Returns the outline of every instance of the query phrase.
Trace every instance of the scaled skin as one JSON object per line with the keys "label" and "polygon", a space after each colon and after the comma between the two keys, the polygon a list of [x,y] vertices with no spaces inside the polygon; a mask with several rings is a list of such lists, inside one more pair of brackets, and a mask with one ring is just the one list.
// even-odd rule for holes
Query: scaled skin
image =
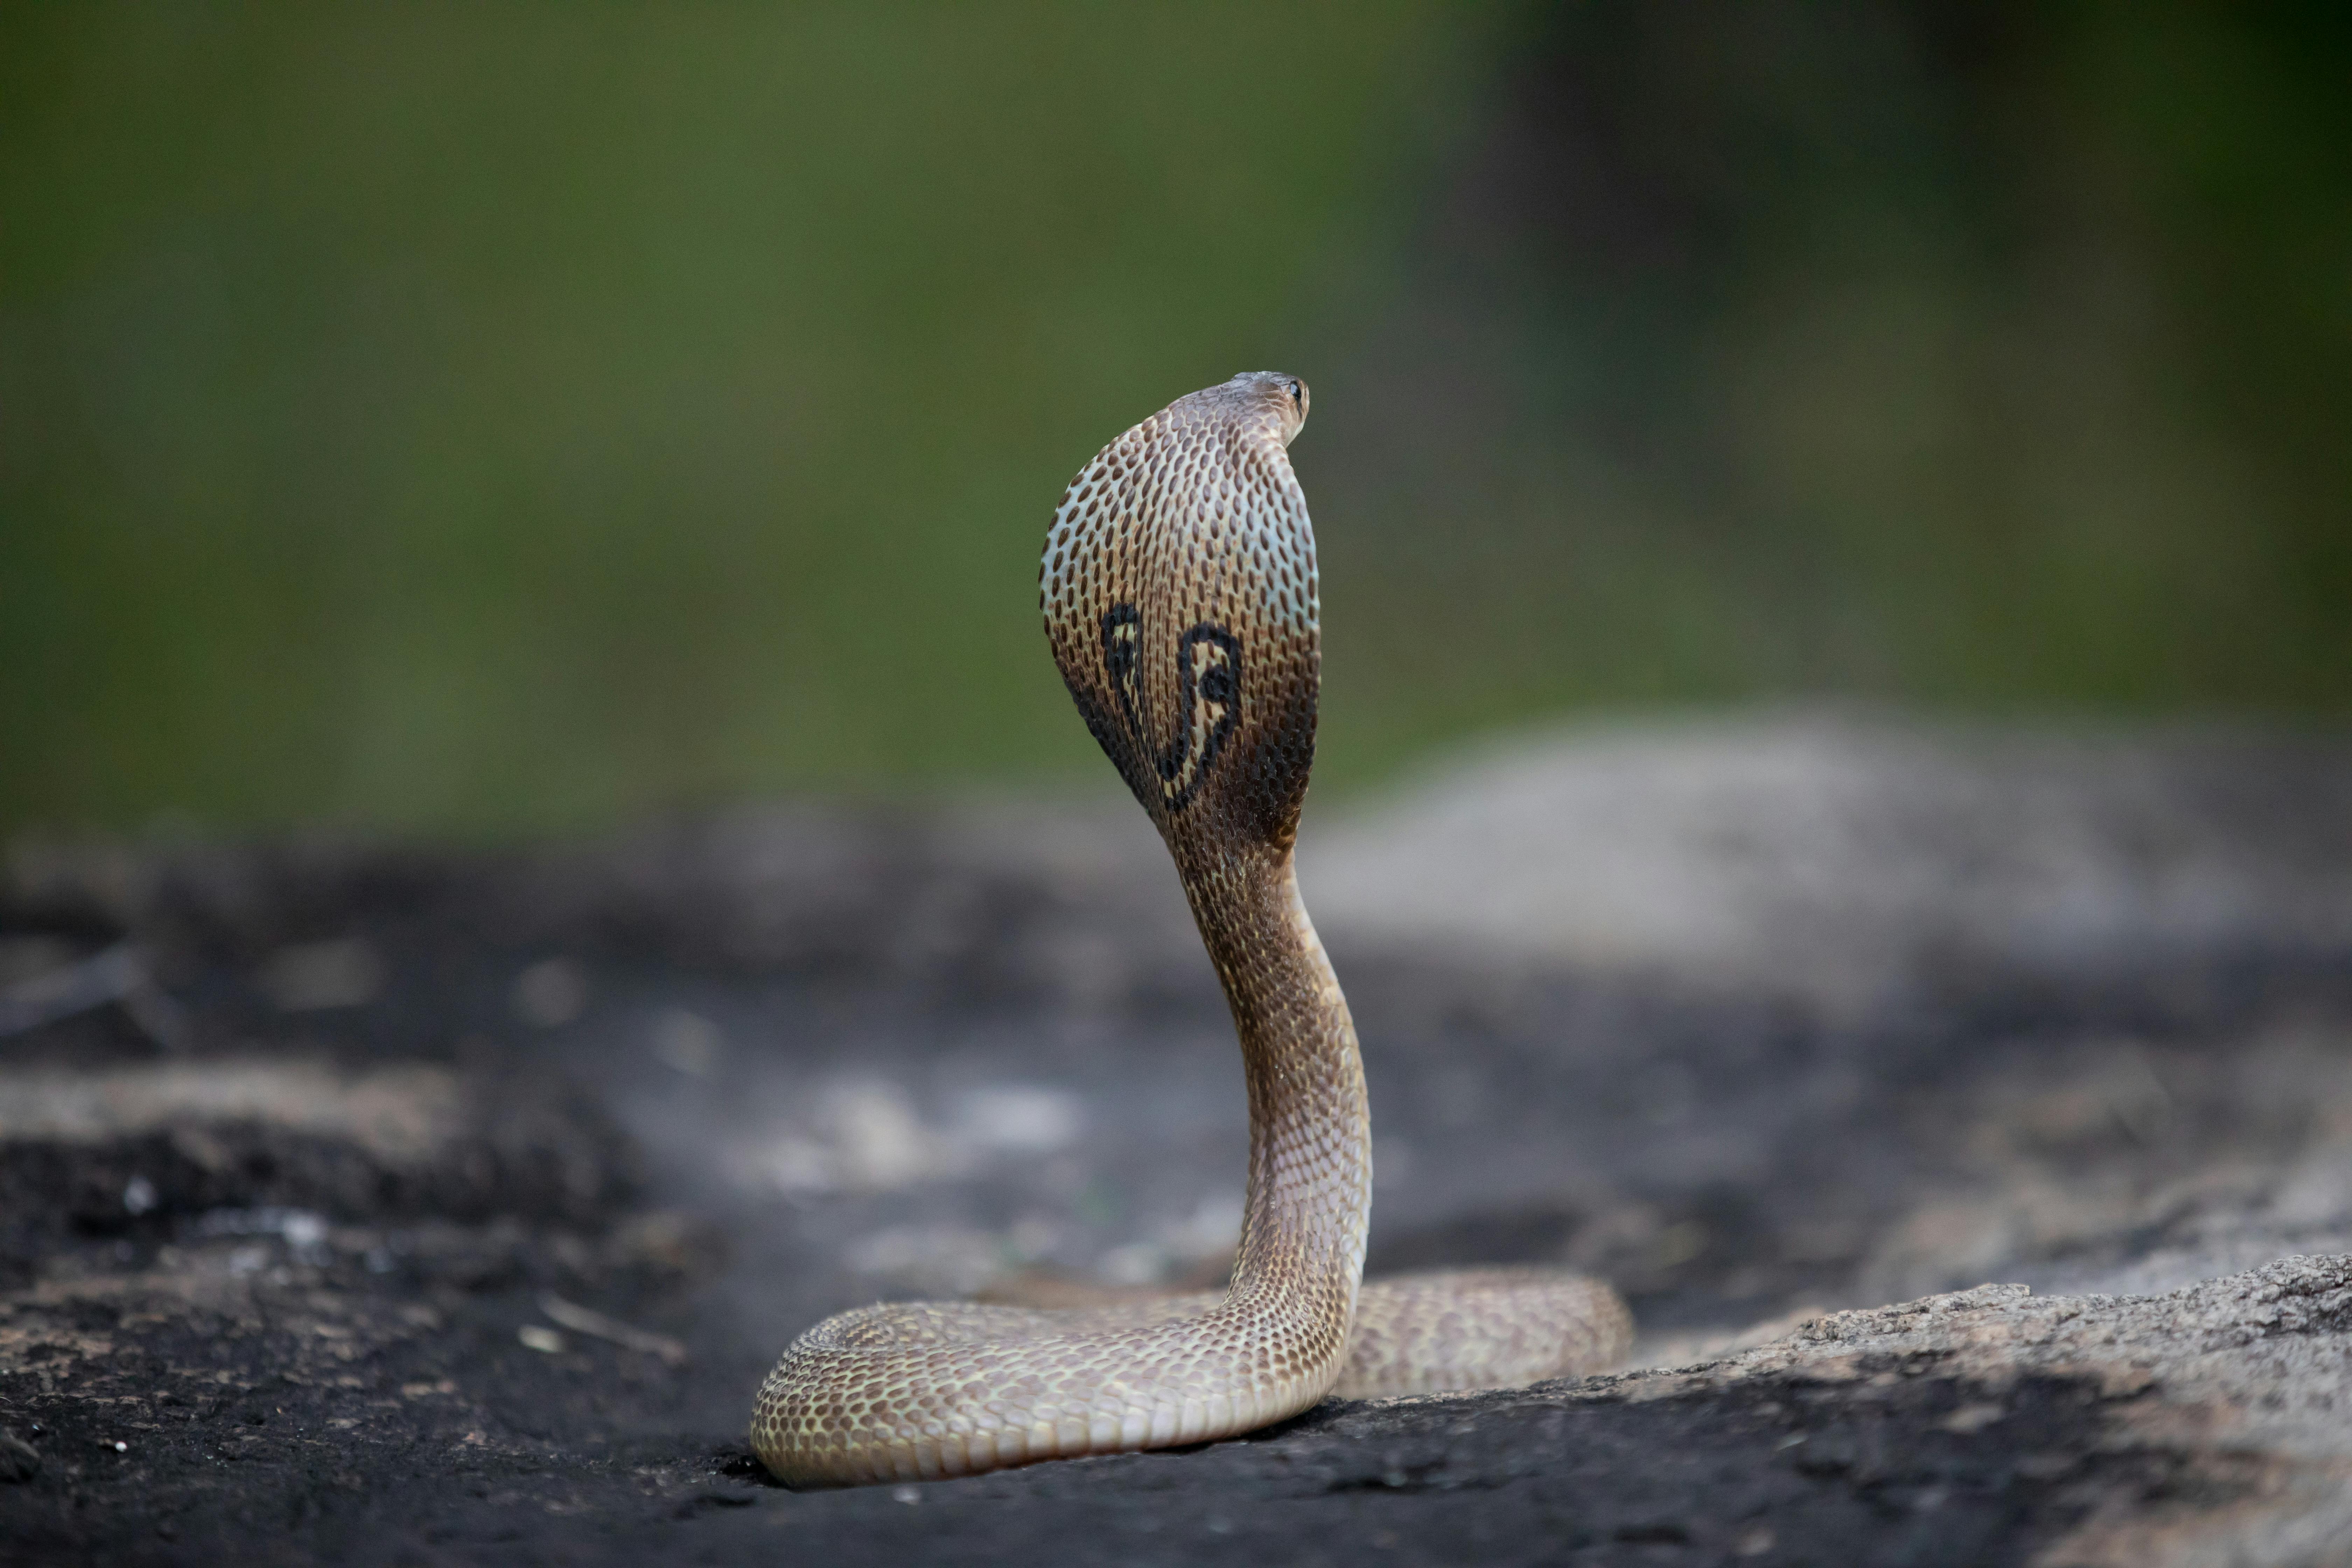
{"label": "scaled skin", "polygon": [[1495,1385],[1609,1365],[1630,1341],[1630,1321],[1613,1291],[1577,1277],[1520,1270],[1413,1278],[1359,1290],[1370,1199],[1370,1127],[1360,1053],[1344,997],[1299,898],[1291,857],[1312,759],[1319,676],[1318,601],[1312,527],[1286,450],[1306,421],[1307,389],[1290,375],[1252,372],[1181,399],[1108,445],[1070,483],[1046,540],[1040,594],[1053,653],[1083,717],[1164,838],[1234,1015],[1247,1082],[1252,1139],[1243,1233],[1232,1283],[1224,1294],[1073,1312],[929,1302],[873,1307],[827,1319],[795,1341],[759,1391],[752,1445],[771,1471],[793,1485],[835,1485],[961,1475],[1034,1460],[1192,1443],[1245,1432],[1307,1409],[1338,1385],[1349,1394]]}

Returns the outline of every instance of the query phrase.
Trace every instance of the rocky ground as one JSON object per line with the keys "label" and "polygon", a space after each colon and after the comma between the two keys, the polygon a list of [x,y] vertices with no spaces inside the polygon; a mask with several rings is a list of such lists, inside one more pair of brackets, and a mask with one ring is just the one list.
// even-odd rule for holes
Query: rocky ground
{"label": "rocky ground", "polygon": [[1140,814],[1117,800],[743,812],[562,851],[454,854],[306,842],[242,847],[16,845],[0,889],[0,1560],[26,1563],[783,1561],[968,1563],[2330,1563],[2352,1553],[2352,746],[2277,737],[1969,734],[1802,717],[1527,742],[1310,829],[1304,877],[1361,1025],[1380,1136],[1372,1268],[1557,1258],[1616,1279],[1643,1328],[1633,1371],[1515,1392],[1324,1407],[1245,1441],[915,1487],[796,1495],[767,1482],[741,1442],[751,1388],[789,1336],[824,1312],[874,1299],[1077,1279],[1194,1284],[1214,1279],[1234,1239],[1244,1139],[1239,1072],[1214,984]]}

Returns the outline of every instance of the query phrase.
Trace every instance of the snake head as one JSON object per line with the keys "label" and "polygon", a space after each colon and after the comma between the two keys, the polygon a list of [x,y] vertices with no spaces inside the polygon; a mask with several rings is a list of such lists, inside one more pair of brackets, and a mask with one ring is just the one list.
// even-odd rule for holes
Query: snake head
{"label": "snake head", "polygon": [[1297,377],[1276,372],[1255,372],[1240,374],[1226,385],[1246,389],[1246,394],[1270,407],[1276,421],[1280,443],[1286,447],[1304,426],[1310,405],[1310,395],[1307,384]]}
{"label": "snake head", "polygon": [[1057,664],[1089,728],[1171,846],[1290,845],[1311,765],[1319,670],[1317,578],[1311,525],[1285,448],[1304,424],[1309,395],[1298,378],[1258,371],[1181,398],[1108,445],[1071,481],[1048,537],[1041,574],[1042,607]]}

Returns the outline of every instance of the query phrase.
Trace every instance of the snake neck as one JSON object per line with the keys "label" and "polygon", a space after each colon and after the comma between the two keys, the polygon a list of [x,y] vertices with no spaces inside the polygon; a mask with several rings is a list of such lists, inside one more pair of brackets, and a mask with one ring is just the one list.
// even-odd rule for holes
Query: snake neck
{"label": "snake neck", "polygon": [[1370,1122],[1360,1055],[1344,995],[1300,899],[1289,847],[1286,845],[1193,855],[1172,845],[1197,923],[1231,1007],[1243,1053],[1251,1114],[1252,1142],[1243,1231],[1228,1303],[1317,1323],[1336,1316],[1336,1331],[1342,1344],[1360,1278],[1370,1202]]}

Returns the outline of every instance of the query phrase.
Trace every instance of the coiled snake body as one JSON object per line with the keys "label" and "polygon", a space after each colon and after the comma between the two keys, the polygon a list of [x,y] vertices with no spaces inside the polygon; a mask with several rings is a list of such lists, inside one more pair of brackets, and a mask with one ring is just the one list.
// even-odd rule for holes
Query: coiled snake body
{"label": "coiled snake body", "polygon": [[1360,1054],[1346,1003],[1297,893],[1291,855],[1313,752],[1318,679],[1318,581],[1308,512],[1285,450],[1307,416],[1307,388],[1288,375],[1252,372],[1181,399],[1108,445],[1073,480],[1055,517],[1043,560],[1041,600],[1055,658],[1086,721],[1163,836],[1234,1015],[1246,1074],[1252,1138],[1243,1235],[1227,1291],[1138,1305],[1054,1311],[971,1304],[885,1304],[829,1318],[796,1339],[760,1389],[751,1426],[752,1446],[772,1472],[795,1485],[850,1484],[961,1475],[1033,1460],[1185,1444],[1237,1434],[1300,1412],[1325,1397],[1506,1385],[1607,1366],[1624,1351],[1631,1321],[1613,1290],[1571,1274],[1497,1268],[1360,1284],[1370,1198],[1370,1125]]}

